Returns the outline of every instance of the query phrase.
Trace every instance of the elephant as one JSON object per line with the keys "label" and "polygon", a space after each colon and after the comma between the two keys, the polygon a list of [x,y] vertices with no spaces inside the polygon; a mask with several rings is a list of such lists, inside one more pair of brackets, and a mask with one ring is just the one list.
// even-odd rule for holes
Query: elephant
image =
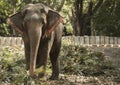
{"label": "elephant", "polygon": [[63,21],[63,17],[60,14],[49,7],[41,3],[37,3],[35,4],[28,4],[26,5],[22,8],[16,13],[10,16],[7,20],[8,24],[14,28],[14,29],[22,35],[22,37],[24,44],[25,51],[26,69],[30,71],[29,72],[30,76],[33,77],[35,76],[35,69],[38,68],[43,67],[43,72],[39,75],[44,76],[45,74],[46,66],[47,62],[47,58],[50,57],[50,59],[52,66],[52,74],[50,78],[50,79],[55,80],[55,79],[59,79],[59,58],[59,54],[61,46],[62,33],[63,31],[64,26],[62,22]]}

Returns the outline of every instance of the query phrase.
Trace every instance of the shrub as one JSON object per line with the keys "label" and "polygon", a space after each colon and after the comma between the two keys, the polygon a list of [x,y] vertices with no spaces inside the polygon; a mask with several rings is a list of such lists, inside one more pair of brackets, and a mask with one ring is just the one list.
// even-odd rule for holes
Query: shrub
{"label": "shrub", "polygon": [[88,50],[84,47],[69,45],[71,46],[64,45],[61,50],[60,56],[61,60],[60,65],[61,63],[61,69],[62,73],[72,74],[83,75],[97,75],[104,74],[104,69],[108,68],[112,68],[112,64],[109,62],[105,60],[105,57],[103,53],[99,52],[93,52]]}

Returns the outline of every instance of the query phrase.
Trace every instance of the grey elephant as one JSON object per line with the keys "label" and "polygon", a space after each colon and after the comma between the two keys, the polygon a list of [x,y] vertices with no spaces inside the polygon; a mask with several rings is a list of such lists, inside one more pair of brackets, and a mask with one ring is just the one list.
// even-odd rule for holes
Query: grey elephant
{"label": "grey elephant", "polygon": [[47,6],[43,4],[39,3],[35,4],[29,4],[25,6],[18,12],[11,16],[7,19],[8,24],[9,24],[17,31],[22,35],[22,38],[24,42],[25,52],[26,65],[26,69],[29,70],[30,75],[31,77],[35,76],[35,69],[38,68],[43,67],[43,71],[39,74],[42,76],[44,76],[46,67],[47,59],[48,56],[50,56],[50,58],[52,65],[52,74],[50,78],[51,79],[58,79],[59,77],[59,61],[58,56],[60,51],[61,43],[62,34],[63,28],[64,28],[62,23],[62,19],[61,15]]}

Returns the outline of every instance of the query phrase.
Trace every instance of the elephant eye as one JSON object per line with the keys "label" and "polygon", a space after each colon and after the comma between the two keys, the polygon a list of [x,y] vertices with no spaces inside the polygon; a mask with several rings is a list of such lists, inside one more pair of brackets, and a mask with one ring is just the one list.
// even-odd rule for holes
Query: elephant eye
{"label": "elephant eye", "polygon": [[24,18],[25,16],[28,12],[27,8],[26,10],[21,11],[21,14]]}

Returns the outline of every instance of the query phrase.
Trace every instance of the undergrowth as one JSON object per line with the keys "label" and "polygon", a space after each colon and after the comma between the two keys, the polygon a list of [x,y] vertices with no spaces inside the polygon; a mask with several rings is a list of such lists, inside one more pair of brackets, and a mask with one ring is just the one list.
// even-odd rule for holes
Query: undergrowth
{"label": "undergrowth", "polygon": [[[87,50],[88,49],[83,47],[77,46],[68,45],[70,46],[63,45],[65,46],[62,46],[61,51],[59,57],[60,55],[60,65],[61,69],[60,72],[65,75],[69,75],[86,76],[97,76],[102,75],[110,78],[115,81],[120,82],[120,69],[113,66],[111,62],[110,61],[106,61],[106,59],[103,53],[99,52],[94,52]],[[26,85],[30,83],[35,83],[33,79],[29,77],[29,73],[30,72],[26,71],[25,66],[24,53],[24,49],[20,47],[15,46],[13,47],[5,46],[7,47],[0,47],[0,83],[5,83],[15,85],[23,84]],[[47,70],[50,70],[51,68],[50,61],[48,60]],[[47,84],[42,84],[45,85]],[[35,81],[37,81],[36,79]]]}
{"label": "undergrowth", "polygon": [[114,67],[110,61],[107,61],[103,53],[101,52],[95,52],[87,50],[85,47],[75,46],[69,45],[71,46],[64,46],[61,51],[61,66],[62,66],[61,68],[63,73],[71,74],[82,75],[92,75],[97,76],[103,74],[105,74],[106,69],[114,69]]}

